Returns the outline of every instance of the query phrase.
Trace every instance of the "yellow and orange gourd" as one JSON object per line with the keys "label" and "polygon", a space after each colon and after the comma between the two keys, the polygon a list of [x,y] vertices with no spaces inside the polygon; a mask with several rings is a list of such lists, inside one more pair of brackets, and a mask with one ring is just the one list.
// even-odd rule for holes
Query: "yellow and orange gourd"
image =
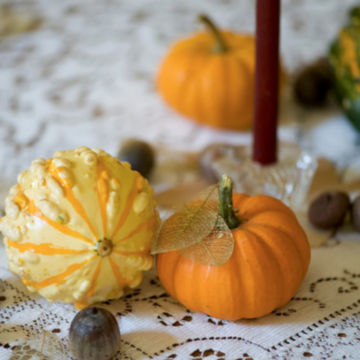
{"label": "yellow and orange gourd", "polygon": [[12,187],[6,201],[6,216],[1,219],[0,227],[3,234],[10,270],[21,277],[22,281],[30,291],[37,292],[51,302],[74,303],[77,308],[82,308],[92,303],[122,297],[124,287],[136,287],[142,281],[142,271],[151,269],[153,261],[150,251],[151,242],[159,223],[159,218],[153,199],[153,190],[138,172],[132,171],[128,163],[122,163],[102,150],[80,147],[75,150],[59,151],[50,160],[38,159],[34,160],[29,169],[19,174],[18,184]]}
{"label": "yellow and orange gourd", "polygon": [[[243,194],[233,194],[231,201],[219,191],[220,197],[224,196],[224,208],[228,216],[223,218],[228,224],[232,232],[234,240],[234,250],[231,257],[224,265],[218,266],[202,265],[186,258],[178,251],[163,252],[157,255],[157,270],[159,278],[166,290],[176,299],[186,307],[194,311],[207,314],[220,319],[228,320],[249,319],[263,316],[284,305],[293,297],[305,276],[310,262],[310,247],[305,233],[299,224],[293,212],[279,200],[265,195],[250,196]],[[172,226],[171,221],[176,221],[176,212],[163,227]],[[237,210],[233,213],[232,207]]]}

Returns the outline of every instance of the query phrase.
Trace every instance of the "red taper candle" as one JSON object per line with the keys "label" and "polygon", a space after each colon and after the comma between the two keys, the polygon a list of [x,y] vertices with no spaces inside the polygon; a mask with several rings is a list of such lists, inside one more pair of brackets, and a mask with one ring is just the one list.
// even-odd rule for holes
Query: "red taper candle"
{"label": "red taper candle", "polygon": [[280,21],[280,0],[257,0],[256,19],[256,60],[254,117],[253,140],[253,161],[265,165],[274,164],[277,160],[277,130],[279,85],[279,43]]}

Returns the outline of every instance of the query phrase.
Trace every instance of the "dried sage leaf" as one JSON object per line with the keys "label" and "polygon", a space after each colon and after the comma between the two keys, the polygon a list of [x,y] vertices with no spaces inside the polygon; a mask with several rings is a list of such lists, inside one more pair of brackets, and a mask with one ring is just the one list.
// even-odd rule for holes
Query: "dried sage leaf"
{"label": "dried sage leaf", "polygon": [[202,265],[211,266],[220,266],[225,264],[230,258],[234,249],[234,241],[232,233],[223,219],[219,215],[215,226],[208,236],[199,242],[185,249],[180,249],[180,253],[186,258]]}
{"label": "dried sage leaf", "polygon": [[173,214],[164,221],[152,246],[152,254],[176,250],[180,251],[183,256],[199,264],[217,266],[224,264],[231,256],[234,246],[233,234],[219,214],[219,204],[218,185],[213,185],[198,195],[196,199],[186,203],[179,209],[175,210]]}
{"label": "dried sage leaf", "polygon": [[218,186],[212,186],[201,193],[197,199],[185,204],[166,220],[164,222],[161,227],[157,237],[152,246],[152,254],[186,248],[197,243],[207,236],[213,229],[217,219],[218,213]]}

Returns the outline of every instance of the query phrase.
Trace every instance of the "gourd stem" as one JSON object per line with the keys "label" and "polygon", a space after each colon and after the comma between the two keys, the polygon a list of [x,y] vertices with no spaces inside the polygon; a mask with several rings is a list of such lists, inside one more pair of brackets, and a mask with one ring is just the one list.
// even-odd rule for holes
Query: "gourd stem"
{"label": "gourd stem", "polygon": [[230,177],[229,178],[226,174],[222,176],[219,187],[219,205],[220,215],[224,220],[230,229],[233,229],[239,226],[241,222],[239,218],[235,214],[233,209],[232,192],[232,181]]}
{"label": "gourd stem", "polygon": [[203,14],[200,14],[198,18],[200,22],[204,24],[206,27],[211,33],[215,39],[215,45],[213,49],[214,53],[224,53],[228,51],[229,49],[223,37],[218,29],[211,19],[207,16]]}
{"label": "gourd stem", "polygon": [[96,250],[97,254],[103,257],[109,256],[112,252],[113,248],[113,245],[111,240],[104,238],[103,240],[99,240],[96,245]]}

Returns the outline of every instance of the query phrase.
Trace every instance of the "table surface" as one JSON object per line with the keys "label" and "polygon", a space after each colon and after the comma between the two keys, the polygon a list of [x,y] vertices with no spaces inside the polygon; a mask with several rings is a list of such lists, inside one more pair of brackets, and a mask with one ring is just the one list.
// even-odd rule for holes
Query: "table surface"
{"label": "table surface", "polygon": [[[183,151],[198,151],[210,143],[224,141],[236,144],[248,144],[251,140],[250,132],[226,132],[198,126],[177,114],[165,105],[156,91],[154,79],[161,59],[172,42],[193,31],[195,15],[202,11],[212,15],[218,24],[235,30],[253,32],[255,3],[251,0],[147,1],[94,1],[68,0],[53,2],[42,0],[12,1],[13,9],[28,16],[40,16],[43,20],[40,28],[32,32],[1,38],[0,43],[0,197],[2,204],[10,186],[16,182],[16,174],[30,166],[30,161],[37,157],[50,158],[56,150],[75,148],[81,145],[103,149],[115,156],[124,139],[135,137],[149,142],[166,153],[179,155]],[[360,238],[346,229],[340,232],[323,246],[312,250],[312,259],[309,271],[298,292],[289,304],[260,319],[232,322],[223,321],[189,311],[167,295],[158,280],[154,270],[147,272],[139,289],[127,291],[123,299],[100,304],[115,313],[122,332],[122,347],[115,359],[303,359],[360,359]],[[19,279],[8,271],[4,248],[0,244],[0,359],[39,359],[43,342],[43,359],[69,359],[67,343],[69,325],[76,312],[70,305],[52,304],[26,290]],[[289,141],[299,141],[316,156],[324,156],[335,162],[341,170],[345,182],[360,176],[360,157],[358,136],[335,105],[323,111],[302,112],[286,97],[281,106],[279,139]],[[281,53],[288,72],[292,74],[302,65],[326,53],[329,43],[346,19],[348,10],[357,0],[324,0],[318,3],[311,0],[282,0],[282,16]],[[192,180],[198,175],[192,170],[162,165],[160,160],[150,180],[156,191]]]}

